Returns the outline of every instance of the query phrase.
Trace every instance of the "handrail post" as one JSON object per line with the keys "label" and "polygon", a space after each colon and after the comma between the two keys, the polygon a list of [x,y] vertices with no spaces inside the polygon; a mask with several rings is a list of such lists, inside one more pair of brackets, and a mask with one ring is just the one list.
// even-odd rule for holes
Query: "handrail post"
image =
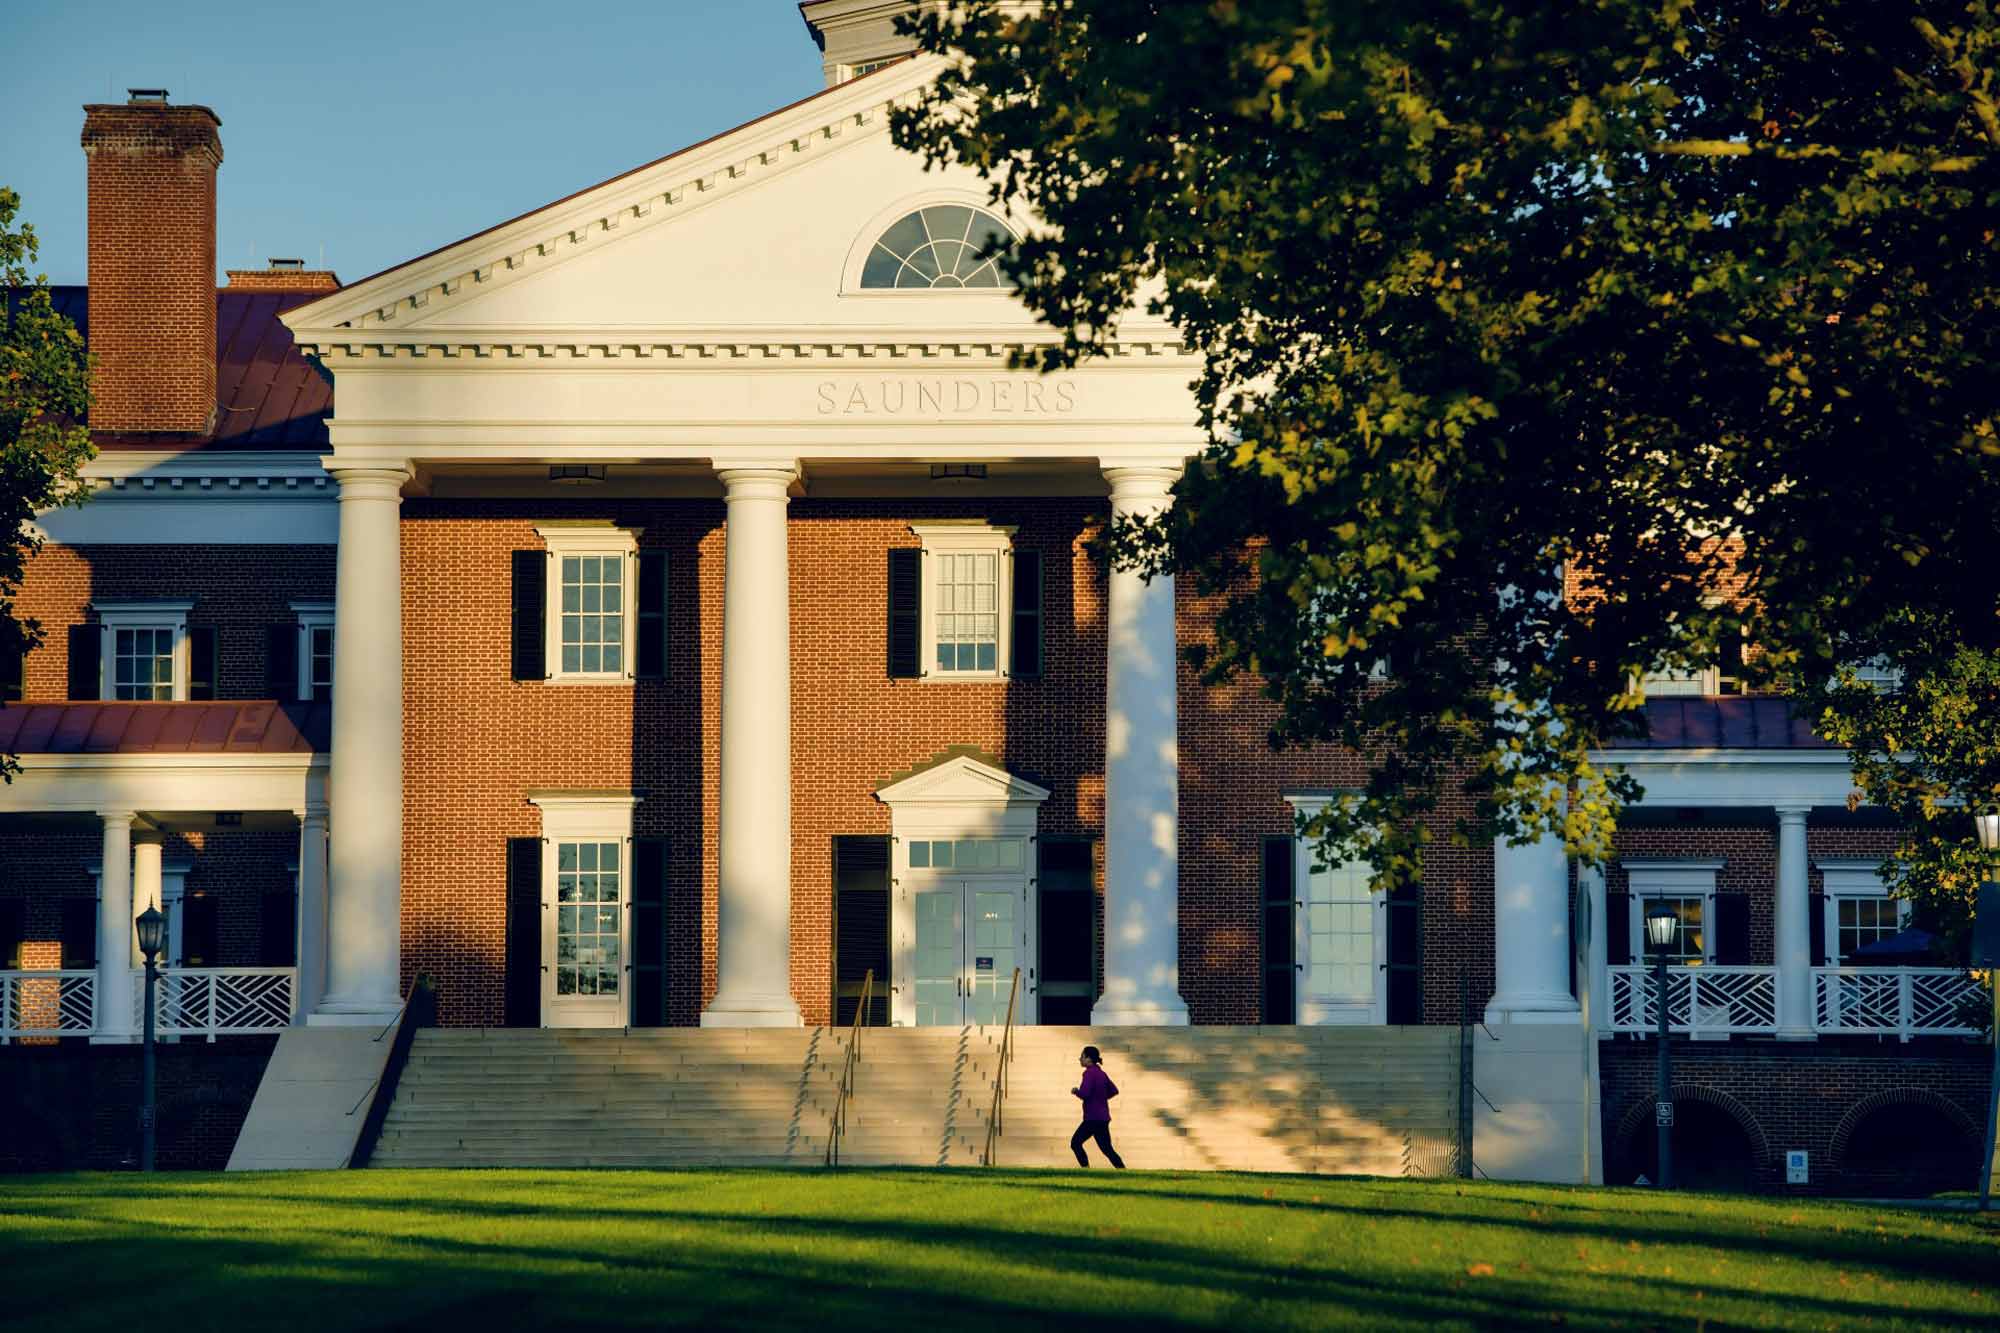
{"label": "handrail post", "polygon": [[1017,966],[1013,971],[1002,1042],[999,1051],[993,1098],[982,1160],[983,1167],[993,1165],[997,1137],[1001,1131],[1001,1123],[1011,1055],[1011,1047],[1019,992],[1022,976],[1021,969]]}
{"label": "handrail post", "polygon": [[873,971],[871,967],[864,975],[864,982],[844,1059],[841,1079],[836,1094],[836,1103],[830,1124],[824,1164],[829,1167],[838,1165],[840,1143],[844,1133],[848,1103],[851,1099],[860,1043],[860,1031],[866,1024],[872,1001]]}

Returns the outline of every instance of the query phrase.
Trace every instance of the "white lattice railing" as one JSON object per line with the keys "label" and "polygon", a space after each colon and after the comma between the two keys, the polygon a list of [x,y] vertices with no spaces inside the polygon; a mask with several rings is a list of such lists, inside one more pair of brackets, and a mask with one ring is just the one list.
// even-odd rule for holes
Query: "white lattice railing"
{"label": "white lattice railing", "polygon": [[[1695,1036],[1724,1036],[1732,1034],[1768,1034],[1776,1031],[1776,968],[1767,967],[1705,965],[1696,967],[1674,966],[1667,968],[1667,1003],[1670,1031]],[[1646,1034],[1657,1032],[1658,1020],[1652,967],[1628,965],[1608,968],[1611,1028],[1618,1032]]]}
{"label": "white lattice railing", "polygon": [[[161,1036],[206,1037],[272,1032],[290,1026],[295,972],[292,968],[160,969],[156,1002],[156,1032]],[[142,1025],[144,972],[136,969],[133,987],[135,1002],[133,1031]]]}
{"label": "white lattice railing", "polygon": [[48,970],[44,971],[0,971],[0,1045],[21,1038],[41,1038],[89,1035],[94,1029],[95,972],[91,970]]}
{"label": "white lattice railing", "polygon": [[1986,997],[1982,984],[1962,970],[1946,968],[1896,968],[1872,969],[1828,967],[1816,969],[1816,1025],[1820,1032],[1892,1035],[1906,1041],[1915,1036],[1971,1036],[1984,1030],[1966,1021],[1977,1016],[1966,1010],[1984,1005]]}

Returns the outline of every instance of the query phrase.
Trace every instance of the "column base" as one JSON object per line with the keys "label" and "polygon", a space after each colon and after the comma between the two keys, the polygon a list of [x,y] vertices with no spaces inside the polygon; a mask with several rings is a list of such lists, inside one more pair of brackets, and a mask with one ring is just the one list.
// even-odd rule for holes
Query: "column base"
{"label": "column base", "polygon": [[1544,1025],[1573,1024],[1581,1021],[1581,1008],[1575,997],[1562,993],[1526,993],[1510,995],[1495,995],[1485,1008],[1483,1021],[1489,1025],[1505,1022]]}
{"label": "column base", "polygon": [[[135,1045],[142,1043],[143,1035],[136,1033],[97,1033],[89,1036],[89,1045]],[[156,1042],[160,1039],[156,1036]]]}
{"label": "column base", "polygon": [[305,1022],[308,1027],[385,1027],[396,1018],[402,1006],[400,999],[386,1004],[378,1000],[328,1000],[306,1016]]}
{"label": "column base", "polygon": [[700,1016],[700,1026],[704,1028],[796,1028],[804,1026],[802,1015],[797,1005],[790,997],[758,996],[718,996]]}
{"label": "column base", "polygon": [[1777,1040],[1784,1041],[1816,1041],[1819,1035],[1818,1031],[1810,1027],[1798,1027],[1784,1028],[1780,1027],[1774,1034]]}
{"label": "column base", "polygon": [[1098,1003],[1091,1012],[1091,1026],[1096,1027],[1134,1027],[1189,1026],[1192,1020],[1186,1006],[1176,998],[1170,1002],[1136,1000]]}

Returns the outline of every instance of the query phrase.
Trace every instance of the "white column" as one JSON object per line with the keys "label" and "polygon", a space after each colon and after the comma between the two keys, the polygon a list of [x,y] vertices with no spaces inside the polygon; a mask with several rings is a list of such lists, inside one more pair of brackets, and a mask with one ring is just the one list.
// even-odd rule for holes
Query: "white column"
{"label": "white column", "polygon": [[[99,810],[102,826],[102,849],[95,990],[95,1027],[93,1043],[129,1043],[137,1038],[134,1021],[136,991],[131,973],[136,953],[132,834],[136,813],[128,809]],[[155,882],[157,886],[157,861],[155,857]]]}
{"label": "white column", "polygon": [[1486,1009],[1486,1022],[1574,1022],[1580,1009],[1568,986],[1570,951],[1568,858],[1561,841],[1546,837],[1523,846],[1510,846],[1503,836],[1494,843],[1495,907],[1495,992]]}
{"label": "white column", "polygon": [[1579,864],[1577,873],[1579,893],[1588,901],[1589,938],[1586,943],[1586,968],[1591,1024],[1600,1035],[1610,1036],[1610,1007],[1608,965],[1608,928],[1605,878],[1602,867]]}
{"label": "white column", "polygon": [[[1186,1025],[1191,1019],[1178,990],[1178,828],[1177,673],[1174,584],[1170,575],[1146,580],[1134,569],[1113,567],[1109,577],[1107,617],[1107,683],[1105,797],[1104,993],[1091,1012],[1095,1025]],[[1180,460],[1148,466],[1106,466],[1114,519],[1152,516],[1170,504],[1169,488],[1181,473]]]}
{"label": "white column", "polygon": [[410,475],[401,467],[331,468],[340,487],[331,775],[328,800],[332,809],[326,995],[309,1021],[328,1024],[385,1022],[400,1004],[400,885],[403,787],[400,538],[401,487]]}
{"label": "white column", "polygon": [[1808,806],[1786,806],[1776,808],[1778,827],[1775,940],[1777,1035],[1782,1040],[1812,1040],[1817,1036],[1814,1012],[1814,978],[1811,970],[1809,868],[1807,845]]}
{"label": "white column", "polygon": [[327,893],[327,811],[325,806],[312,805],[300,810],[300,839],[296,907],[296,967],[292,1012],[295,1023],[318,1007],[326,986],[328,908]]}
{"label": "white column", "polygon": [[790,989],[790,749],[789,592],[787,524],[788,488],[798,475],[795,460],[719,466],[727,505],[720,750],[717,993],[701,1019],[709,1027],[796,1026],[803,1020]]}

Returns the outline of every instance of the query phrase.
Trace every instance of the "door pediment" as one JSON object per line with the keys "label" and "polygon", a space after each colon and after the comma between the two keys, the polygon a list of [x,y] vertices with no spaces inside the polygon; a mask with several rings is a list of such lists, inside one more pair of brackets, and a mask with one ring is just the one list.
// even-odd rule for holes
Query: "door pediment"
{"label": "door pediment", "polygon": [[1037,806],[1048,798],[1050,791],[970,755],[956,754],[875,791],[877,799],[890,806]]}

